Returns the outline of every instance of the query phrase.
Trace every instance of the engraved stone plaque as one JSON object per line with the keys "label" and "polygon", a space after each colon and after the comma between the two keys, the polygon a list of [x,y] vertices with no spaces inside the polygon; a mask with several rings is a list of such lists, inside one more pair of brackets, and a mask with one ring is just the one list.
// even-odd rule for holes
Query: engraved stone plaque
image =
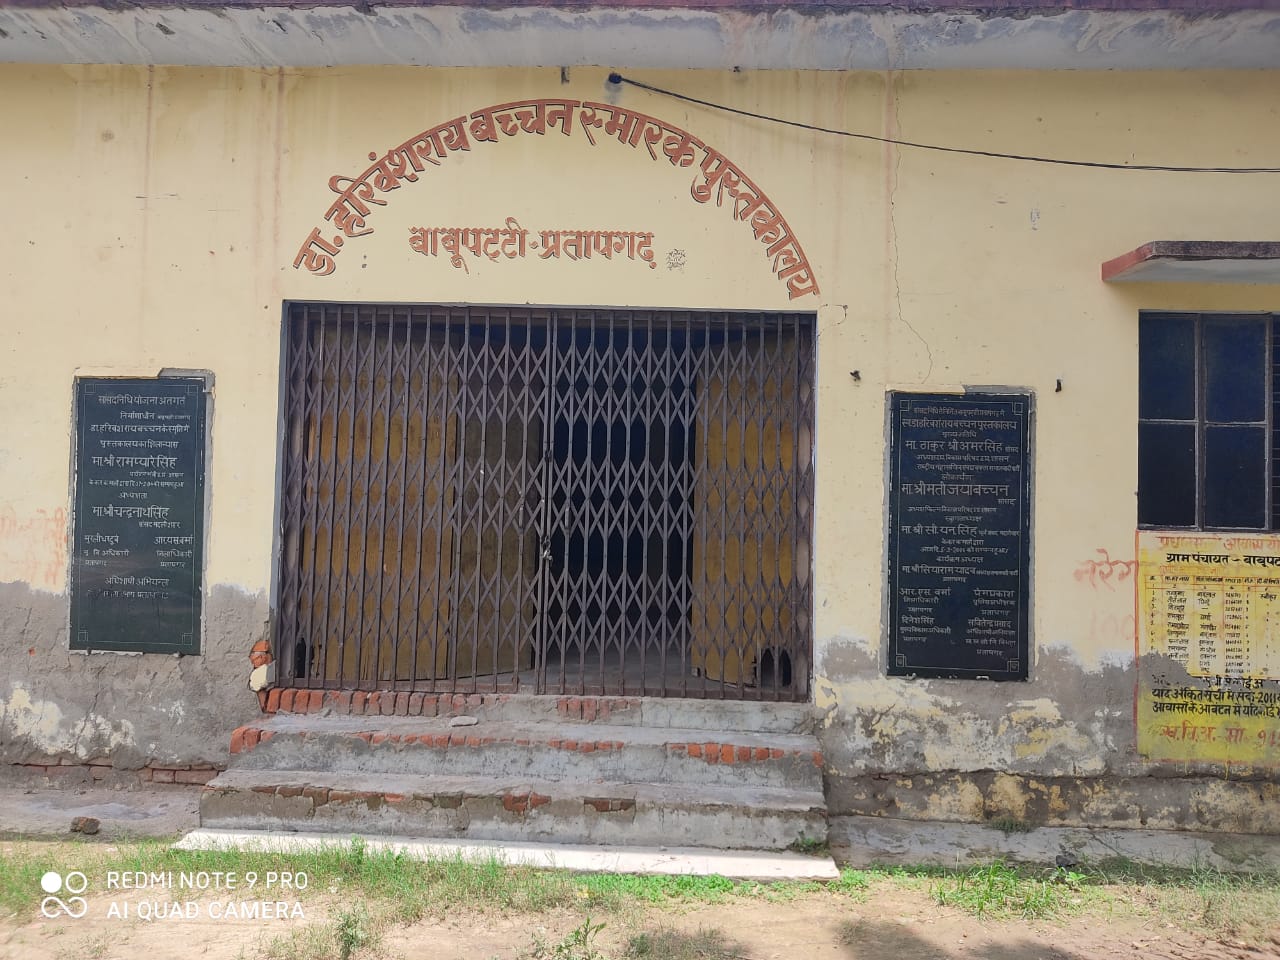
{"label": "engraved stone plaque", "polygon": [[71,600],[71,649],[197,654],[200,648],[205,455],[205,382],[197,378],[80,378],[76,385],[76,461]]}
{"label": "engraved stone plaque", "polygon": [[888,669],[889,675],[1024,681],[1028,675],[1030,572],[1030,396],[1025,394],[967,393],[962,395],[891,392],[889,528],[889,636]]}

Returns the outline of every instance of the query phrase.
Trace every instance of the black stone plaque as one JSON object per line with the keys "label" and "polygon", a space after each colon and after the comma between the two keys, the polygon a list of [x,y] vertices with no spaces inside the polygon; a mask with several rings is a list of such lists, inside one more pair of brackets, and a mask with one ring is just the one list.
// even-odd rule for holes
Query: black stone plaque
{"label": "black stone plaque", "polygon": [[76,381],[76,465],[72,578],[71,649],[198,654],[200,644],[205,454],[205,383],[198,378],[119,379],[82,378]]}
{"label": "black stone plaque", "polygon": [[1030,395],[978,393],[952,395],[897,393],[890,394],[891,416],[889,523],[889,675],[1024,681],[1028,674],[1030,539]]}

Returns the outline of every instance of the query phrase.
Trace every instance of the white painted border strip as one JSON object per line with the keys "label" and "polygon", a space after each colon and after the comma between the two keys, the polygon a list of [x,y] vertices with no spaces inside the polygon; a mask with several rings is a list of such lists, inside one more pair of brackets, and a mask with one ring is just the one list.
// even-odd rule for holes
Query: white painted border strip
{"label": "white painted border strip", "polygon": [[396,852],[419,859],[461,858],[499,861],[509,865],[521,865],[578,872],[604,872],[653,875],[719,876],[766,881],[838,879],[839,871],[830,857],[817,857],[788,852],[726,851],[709,849],[601,846],[444,839],[412,837],[307,833],[267,833],[198,828],[173,844],[179,850],[243,850],[286,854],[348,846],[358,835],[368,852]]}

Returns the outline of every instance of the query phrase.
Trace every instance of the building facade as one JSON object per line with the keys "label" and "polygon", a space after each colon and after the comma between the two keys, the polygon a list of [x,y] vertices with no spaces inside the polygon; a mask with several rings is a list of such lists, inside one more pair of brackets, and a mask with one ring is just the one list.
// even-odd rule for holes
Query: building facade
{"label": "building facade", "polygon": [[[232,735],[280,691],[626,697],[812,704],[831,813],[1275,833],[1280,727],[1280,645],[1270,621],[1280,550],[1273,500],[1276,172],[1223,172],[1276,164],[1280,75],[1257,27],[1273,14],[1225,5],[1214,19],[1169,9],[954,12],[943,2],[918,22],[871,10],[620,9],[610,29],[604,8],[378,9],[364,26],[343,11],[228,5],[215,30],[198,10],[99,11],[85,29],[117,63],[78,50],[61,8],[0,7],[0,111],[10,227],[0,245],[9,344],[0,378],[5,415],[0,468],[0,758],[13,767],[200,781],[226,764]],[[413,64],[446,14],[457,32],[452,57]],[[315,63],[316,38],[349,37],[351,60]],[[568,60],[571,21],[596,46]]]}

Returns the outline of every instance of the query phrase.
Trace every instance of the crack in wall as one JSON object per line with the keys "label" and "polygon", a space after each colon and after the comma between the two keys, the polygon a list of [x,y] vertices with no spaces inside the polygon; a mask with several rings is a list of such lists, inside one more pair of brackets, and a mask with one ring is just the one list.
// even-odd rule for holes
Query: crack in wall
{"label": "crack in wall", "polygon": [[[893,171],[888,183],[888,206],[890,233],[890,252],[891,274],[898,322],[904,325],[921,343],[925,350],[928,363],[924,374],[917,382],[924,383],[930,379],[934,365],[932,350],[927,340],[905,316],[902,303],[900,279],[900,252],[898,226],[896,216],[896,199],[903,150],[890,148],[893,159]],[[887,75],[887,92],[889,99],[889,117],[897,118],[897,100],[893,72],[889,71]],[[896,133],[895,129],[888,132],[892,135]]]}

